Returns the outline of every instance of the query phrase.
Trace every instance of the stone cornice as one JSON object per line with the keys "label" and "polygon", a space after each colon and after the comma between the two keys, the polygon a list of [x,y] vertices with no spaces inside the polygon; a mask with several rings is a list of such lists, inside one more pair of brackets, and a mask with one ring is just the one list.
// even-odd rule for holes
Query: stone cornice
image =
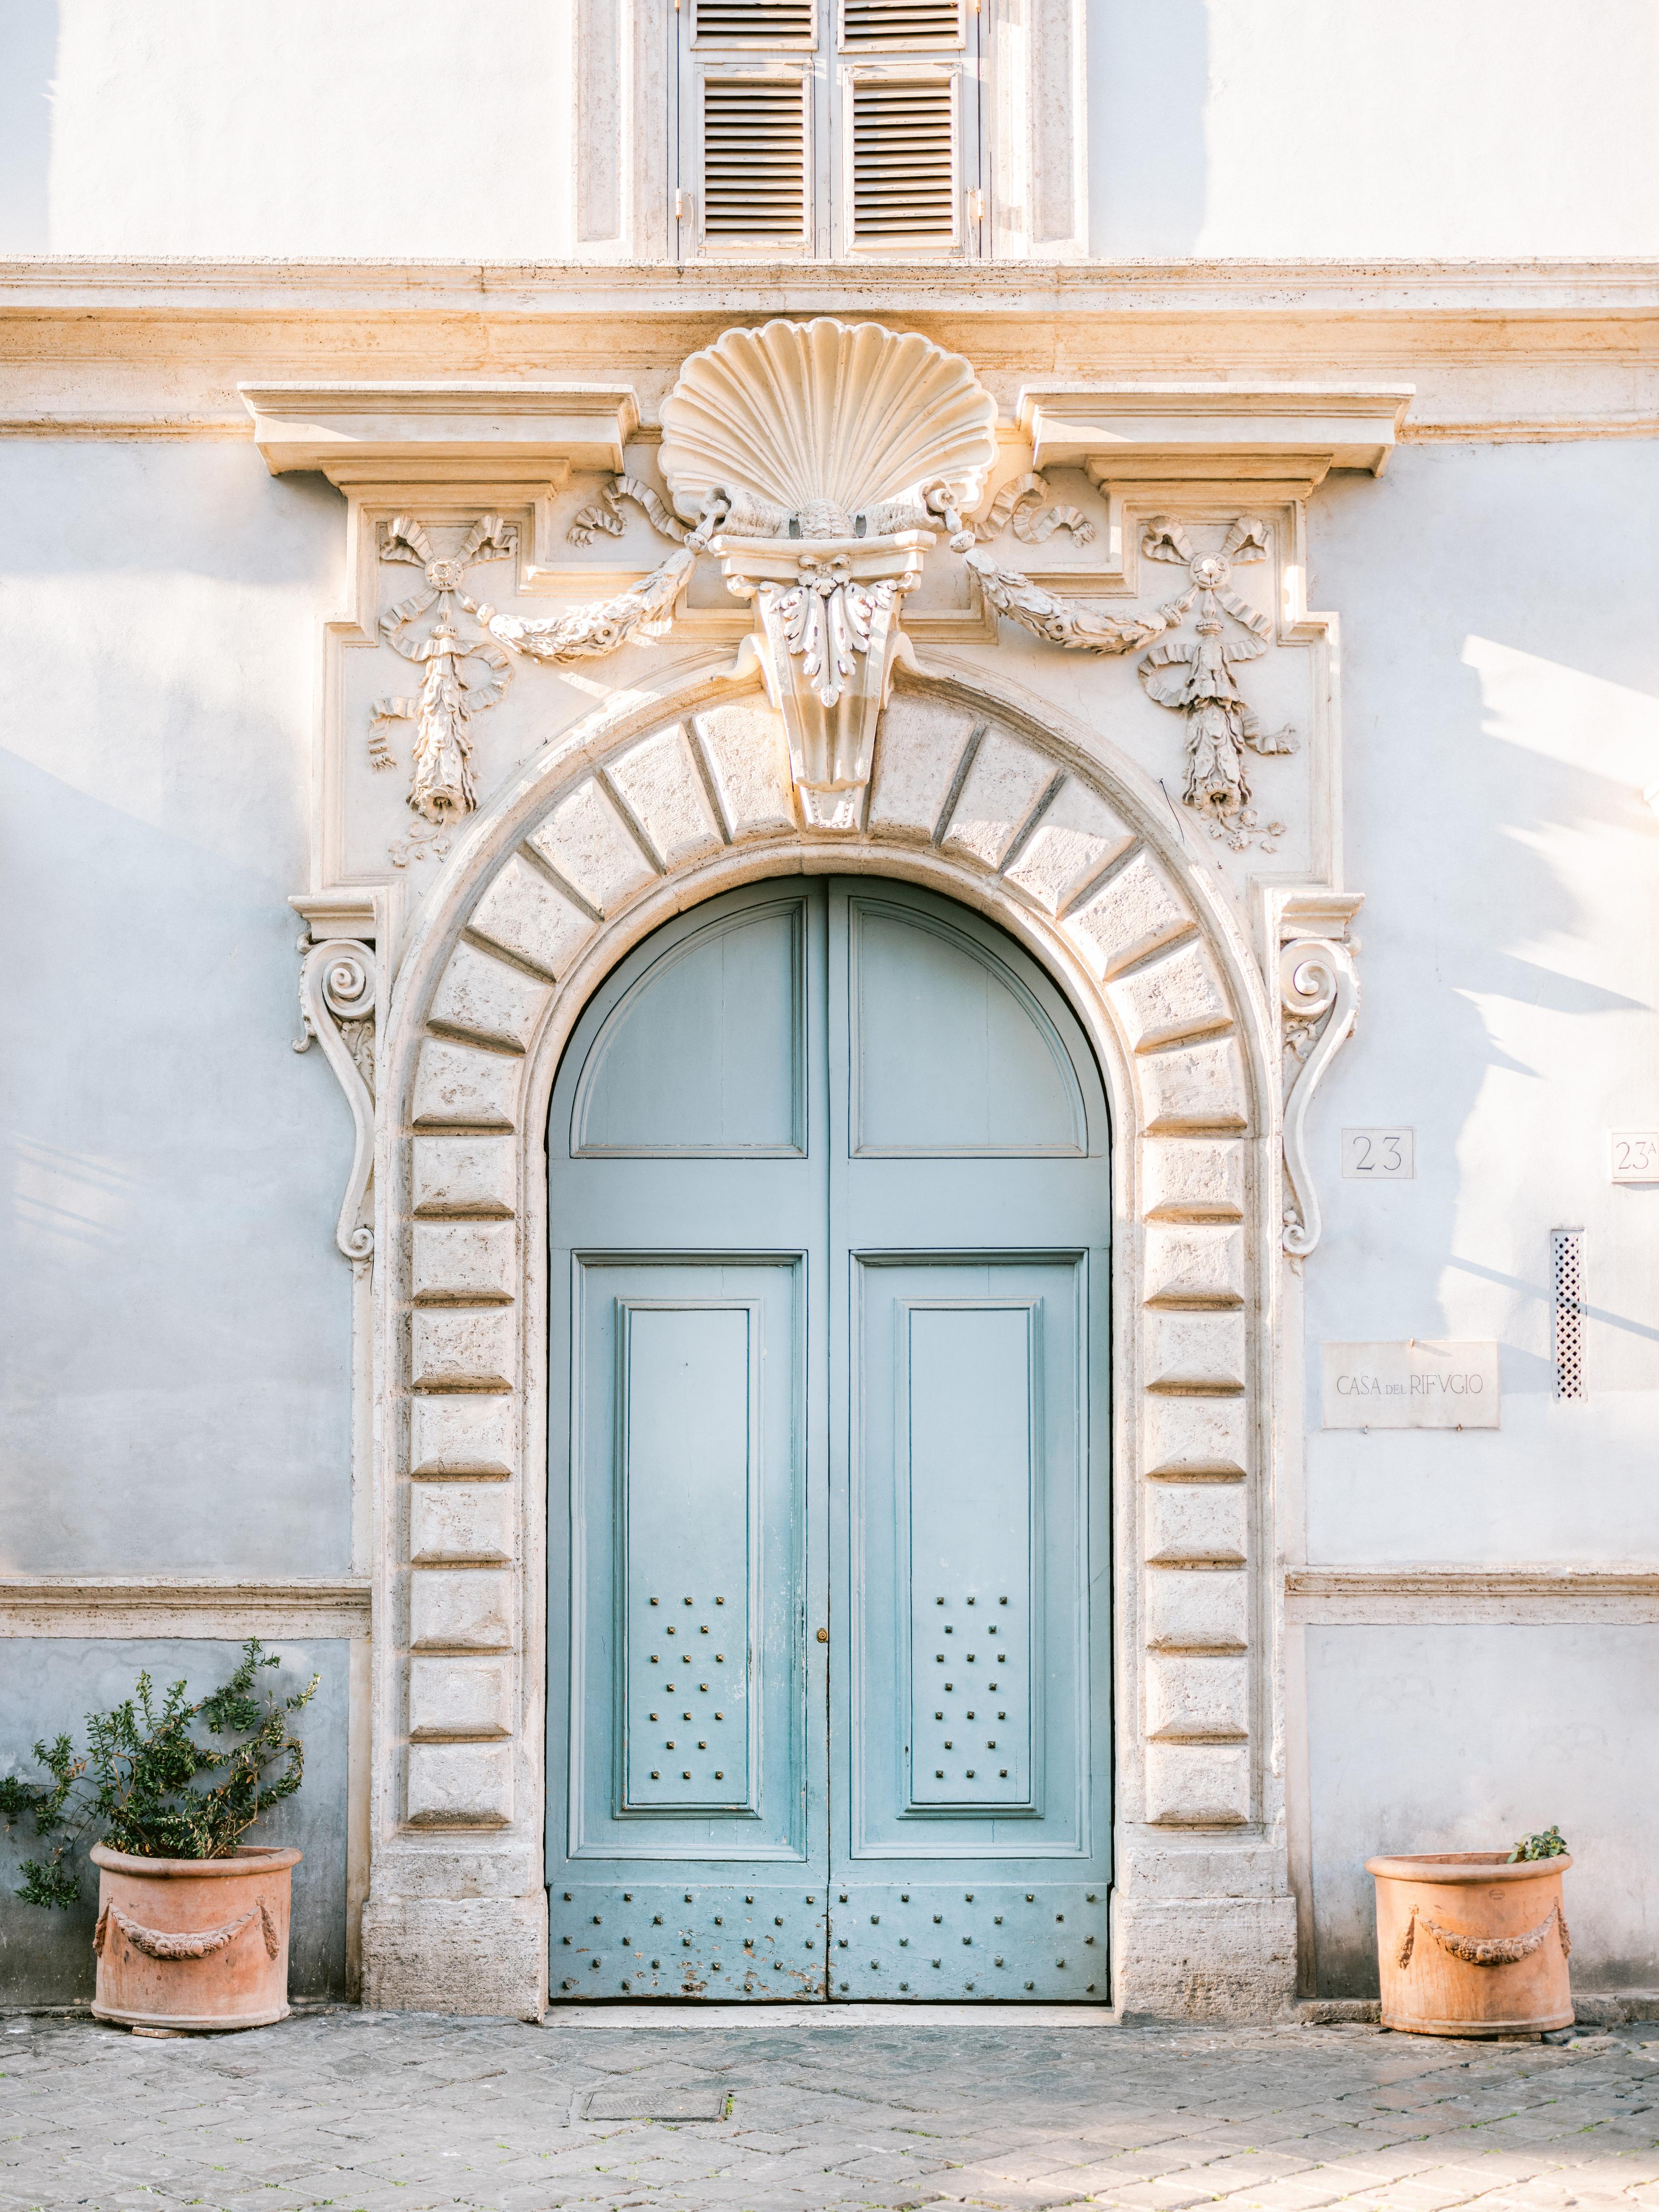
{"label": "stone cornice", "polygon": [[362,1637],[369,1632],[371,1584],[363,1577],[118,1577],[41,1575],[0,1577],[0,1638],[124,1638],[182,1636],[239,1641],[251,1636]]}
{"label": "stone cornice", "polygon": [[917,330],[968,357],[995,398],[1011,443],[1022,389],[1206,382],[1261,393],[1299,382],[1370,388],[1413,384],[1418,392],[1400,440],[1535,441],[1659,435],[1659,263],[1632,260],[1461,263],[1237,262],[956,265],[934,264],[625,265],[91,259],[66,257],[0,262],[0,437],[250,441],[252,430],[236,386],[442,381],[633,387],[647,440],[663,394],[685,356],[736,322],[826,312]]}
{"label": "stone cornice", "polygon": [[1405,1563],[1389,1566],[1330,1566],[1290,1568],[1285,1574],[1285,1618],[1292,1626],[1502,1624],[1659,1623],[1659,1563],[1584,1564],[1571,1565],[1510,1564],[1451,1565]]}
{"label": "stone cornice", "polygon": [[720,264],[466,263],[364,259],[137,258],[64,256],[0,259],[0,313],[137,312],[146,315],[265,313],[526,313],[540,315],[704,313],[719,316],[857,309],[873,314],[943,313],[978,319],[1045,313],[1304,314],[1653,317],[1659,314],[1659,262],[1644,258],[1437,261],[1210,260],[982,264],[971,270],[943,262]]}
{"label": "stone cornice", "polygon": [[241,385],[240,390],[263,457],[273,476],[292,471],[321,471],[338,487],[390,477],[450,482],[461,471],[522,477],[543,483],[573,465],[621,472],[627,443],[639,428],[638,406],[629,386],[516,382],[370,380]]}

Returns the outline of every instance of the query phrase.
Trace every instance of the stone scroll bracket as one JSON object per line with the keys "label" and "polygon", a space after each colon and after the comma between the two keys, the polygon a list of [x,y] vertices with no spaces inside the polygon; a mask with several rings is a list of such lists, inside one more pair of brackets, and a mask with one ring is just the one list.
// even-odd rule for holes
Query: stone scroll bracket
{"label": "stone scroll bracket", "polygon": [[368,1265],[374,1249],[374,1229],[367,1213],[374,1161],[379,1074],[378,1037],[386,994],[381,950],[388,933],[386,900],[371,893],[347,891],[333,894],[295,894],[289,902],[306,921],[297,945],[301,962],[299,981],[300,1033],[294,1042],[295,1053],[319,1044],[344,1095],[355,1126],[353,1158],[337,1223],[336,1243],[342,1255],[359,1268]]}
{"label": "stone scroll bracket", "polygon": [[1360,947],[1350,927],[1362,902],[1361,894],[1321,891],[1291,894],[1280,905],[1277,934],[1277,990],[1282,1020],[1284,1097],[1281,1147],[1283,1169],[1282,1249],[1292,1261],[1303,1261],[1316,1249],[1322,1233],[1322,1216],[1307,1145],[1307,1118],[1315,1096],[1338,1054],[1355,1030],[1360,988],[1354,958]]}

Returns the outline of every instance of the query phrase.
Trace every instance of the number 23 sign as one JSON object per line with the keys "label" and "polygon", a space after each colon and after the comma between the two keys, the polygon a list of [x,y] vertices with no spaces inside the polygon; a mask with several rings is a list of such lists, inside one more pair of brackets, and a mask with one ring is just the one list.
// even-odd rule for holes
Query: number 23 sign
{"label": "number 23 sign", "polygon": [[1414,1129],[1408,1127],[1346,1128],[1341,1133],[1343,1178],[1371,1182],[1414,1180]]}

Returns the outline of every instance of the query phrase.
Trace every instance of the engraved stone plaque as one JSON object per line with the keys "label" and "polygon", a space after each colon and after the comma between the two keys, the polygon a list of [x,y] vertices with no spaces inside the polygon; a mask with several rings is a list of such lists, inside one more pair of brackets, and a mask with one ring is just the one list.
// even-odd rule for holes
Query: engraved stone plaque
{"label": "engraved stone plaque", "polygon": [[1659,1182],[1659,1132],[1620,1130],[1609,1132],[1609,1179],[1615,1183],[1643,1183]]}
{"label": "engraved stone plaque", "polygon": [[1414,1180],[1414,1128],[1397,1126],[1390,1127],[1346,1128],[1342,1131],[1342,1175],[1345,1179],[1372,1182]]}
{"label": "engraved stone plaque", "polygon": [[1500,1425],[1498,1351],[1496,1342],[1414,1340],[1403,1343],[1328,1343],[1322,1346],[1323,1425],[1326,1429],[1389,1428],[1493,1429]]}

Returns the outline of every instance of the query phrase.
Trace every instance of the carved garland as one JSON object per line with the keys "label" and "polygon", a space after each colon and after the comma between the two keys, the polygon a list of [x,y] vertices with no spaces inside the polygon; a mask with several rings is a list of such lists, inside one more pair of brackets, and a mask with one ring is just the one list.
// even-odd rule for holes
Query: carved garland
{"label": "carved garland", "polygon": [[[422,588],[380,613],[382,640],[422,672],[419,695],[377,699],[370,718],[370,757],[379,769],[396,765],[385,732],[397,720],[415,724],[409,804],[421,824],[389,849],[398,867],[421,850],[445,858],[453,826],[477,805],[471,768],[474,720],[501,700],[519,658],[557,665],[650,641],[670,630],[700,555],[718,558],[730,592],[753,604],[757,623],[732,673],[757,665],[787,730],[793,788],[808,830],[855,830],[896,666],[915,658],[899,618],[942,529],[995,612],[1060,649],[1112,656],[1148,646],[1137,671],[1150,699],[1184,718],[1187,808],[1232,850],[1273,850],[1285,824],[1257,816],[1247,758],[1291,753],[1293,731],[1265,732],[1235,672],[1266,652],[1273,621],[1231,588],[1234,567],[1268,556],[1267,523],[1241,514],[1204,550],[1176,517],[1156,514],[1142,525],[1142,556],[1188,569],[1187,588],[1160,607],[1121,617],[1049,590],[972,549],[1005,528],[1029,544],[1063,530],[1086,544],[1093,529],[1079,510],[1049,501],[1046,479],[1027,472],[985,498],[995,453],[995,406],[965,362],[918,336],[824,319],[733,331],[687,362],[663,409],[662,471],[677,514],[641,480],[619,474],[569,526],[574,543],[623,532],[625,504],[637,507],[676,550],[634,588],[538,620],[502,614],[463,588],[472,568],[518,556],[517,528],[495,514],[478,517],[451,554],[438,550],[426,526],[404,514],[381,526],[381,560],[421,568]],[[1350,945],[1309,936],[1285,945],[1279,965],[1285,1060],[1284,1250],[1298,1260],[1316,1249],[1322,1223],[1306,1154],[1305,1124],[1315,1091],[1354,1026],[1358,995]],[[372,1167],[374,984],[363,946],[337,939],[309,952],[301,982],[302,1049],[319,1038],[352,1104],[357,1145],[336,1237],[354,1262],[370,1256],[374,1232],[361,1218]],[[1194,635],[1174,636],[1196,606]]]}
{"label": "carved garland", "polygon": [[[1292,731],[1264,732],[1234,672],[1271,642],[1272,622],[1231,587],[1233,567],[1267,557],[1268,526],[1257,517],[1236,517],[1213,550],[1199,550],[1179,520],[1159,514],[1143,526],[1142,556],[1188,568],[1188,588],[1161,608],[1123,618],[1054,592],[972,550],[1004,529],[1036,545],[1061,529],[1087,544],[1093,528],[1079,509],[1050,501],[1045,478],[1026,472],[985,498],[995,453],[995,406],[966,362],[919,336],[823,319],[732,331],[686,362],[664,406],[661,464],[672,507],[640,479],[621,473],[575,519],[568,534],[579,545],[624,530],[624,505],[636,506],[676,551],[631,589],[538,620],[502,614],[462,588],[471,568],[517,556],[517,531],[497,514],[480,516],[453,554],[440,554],[424,525],[404,515],[382,526],[381,559],[422,568],[424,588],[381,613],[383,641],[423,672],[419,695],[378,699],[370,717],[370,757],[377,769],[394,766],[385,729],[398,719],[416,725],[409,804],[422,823],[390,850],[400,867],[419,850],[444,858],[454,822],[474,809],[472,720],[502,699],[517,657],[556,665],[651,641],[670,630],[700,554],[718,557],[729,592],[754,604],[757,621],[738,665],[757,664],[785,724],[807,826],[845,831],[854,826],[895,666],[910,653],[899,616],[942,529],[994,611],[1059,648],[1110,655],[1151,645],[1138,670],[1150,698],[1183,717],[1187,731],[1184,805],[1232,849],[1274,850],[1284,823],[1257,818],[1246,758],[1293,751]],[[1197,604],[1196,636],[1170,639]],[[410,627],[436,605],[436,618],[422,635]]]}
{"label": "carved garland", "polygon": [[1570,1957],[1571,1949],[1570,1932],[1559,1903],[1535,1928],[1519,1936],[1478,1938],[1442,1926],[1413,1905],[1405,1931],[1396,1948],[1395,1963],[1402,1971],[1409,1966],[1413,1953],[1416,1930],[1419,1925],[1449,1954],[1466,1963],[1484,1967],[1516,1964],[1536,1953],[1553,1929],[1558,1934],[1563,1957]]}
{"label": "carved garland", "polygon": [[131,1919],[112,1905],[106,1904],[95,1923],[94,1949],[100,1957],[106,1949],[111,1923],[117,1926],[136,1949],[158,1961],[208,1957],[226,1948],[257,1918],[260,1920],[267,1956],[275,1960],[282,1944],[276,1920],[263,1897],[236,1919],[216,1929],[191,1931],[155,1930]]}

